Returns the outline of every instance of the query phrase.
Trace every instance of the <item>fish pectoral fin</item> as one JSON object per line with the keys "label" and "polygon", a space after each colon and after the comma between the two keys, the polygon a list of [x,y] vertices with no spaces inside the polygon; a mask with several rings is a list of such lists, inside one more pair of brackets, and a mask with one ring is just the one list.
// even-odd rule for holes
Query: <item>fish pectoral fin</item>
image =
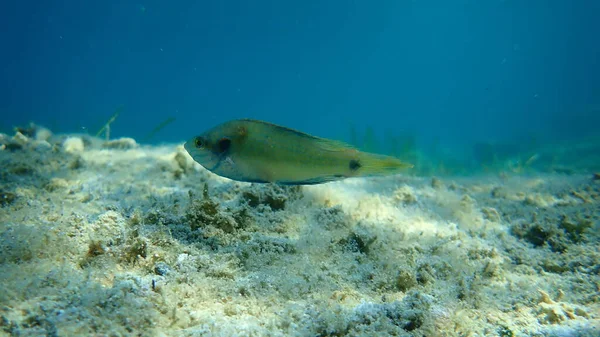
{"label": "fish pectoral fin", "polygon": [[232,166],[235,166],[235,163],[233,159],[229,156],[225,158],[225,162],[226,162]]}

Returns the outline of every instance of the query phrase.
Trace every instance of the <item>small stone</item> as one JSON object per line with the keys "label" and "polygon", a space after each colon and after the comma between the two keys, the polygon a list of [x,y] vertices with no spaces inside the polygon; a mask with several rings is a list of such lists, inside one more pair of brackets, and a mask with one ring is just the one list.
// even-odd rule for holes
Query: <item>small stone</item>
{"label": "small stone", "polygon": [[166,263],[162,262],[158,262],[155,266],[154,268],[154,272],[158,275],[163,276],[167,275],[171,270],[171,269]]}
{"label": "small stone", "polygon": [[497,277],[500,273],[500,267],[498,263],[494,261],[488,261],[488,262],[484,268],[483,272],[483,276],[490,278]]}
{"label": "small stone", "polygon": [[28,137],[19,132],[17,132],[13,138],[13,141],[18,144],[23,146],[28,143],[29,139]]}
{"label": "small stone", "polygon": [[557,199],[553,196],[548,194],[543,194],[535,193],[530,195],[526,195],[523,201],[525,205],[533,206],[543,208],[547,208],[552,206],[556,204],[557,203]]}
{"label": "small stone", "polygon": [[194,162],[191,157],[187,154],[183,148],[179,148],[177,152],[174,157],[174,159],[177,165],[182,171],[184,173],[190,172],[193,168]]}
{"label": "small stone", "polygon": [[546,323],[555,324],[560,323],[566,319],[564,312],[553,306],[547,306],[547,305],[542,307],[542,312],[546,315],[544,319]]}
{"label": "small stone", "polygon": [[476,204],[475,200],[470,196],[466,194],[461,198],[460,203],[460,205],[463,210],[472,210],[473,208]]}
{"label": "small stone", "polygon": [[441,189],[443,186],[443,184],[441,180],[440,179],[433,177],[431,183],[432,188],[437,189]]}
{"label": "small stone", "polygon": [[413,204],[417,202],[417,199],[412,188],[408,186],[403,186],[399,188],[394,192],[394,199],[404,204]]}
{"label": "small stone", "polygon": [[416,276],[412,273],[406,270],[400,270],[396,279],[396,285],[399,290],[405,292],[411,288],[412,288],[417,285],[417,281]]}
{"label": "small stone", "polygon": [[591,203],[592,201],[584,194],[578,191],[571,191],[571,195],[576,198],[580,200],[584,203]]}
{"label": "small stone", "polygon": [[35,134],[35,133],[37,126],[32,123],[25,127],[18,126],[14,128],[15,132],[23,135],[28,138],[32,138]]}
{"label": "small stone", "polygon": [[14,152],[14,151],[21,150],[23,149],[23,145],[13,142],[3,145],[4,148],[3,149]]}
{"label": "small stone", "polygon": [[580,308],[575,308],[574,313],[578,316],[586,318],[588,318],[588,313],[582,309]]}
{"label": "small stone", "polygon": [[45,141],[47,142],[52,136],[52,132],[46,128],[40,127],[37,129],[36,130],[35,135],[35,139],[38,141]]}
{"label": "small stone", "polygon": [[48,151],[52,149],[52,145],[45,140],[39,141],[37,140],[33,142],[33,147],[35,151],[42,152]]}
{"label": "small stone", "polygon": [[132,138],[124,137],[125,138],[121,138],[104,142],[103,146],[104,148],[125,150],[130,149],[137,148],[138,146],[137,142]]}
{"label": "small stone", "polygon": [[13,193],[5,191],[0,191],[0,206],[6,206],[14,202],[16,198],[16,195]]}
{"label": "small stone", "polygon": [[538,300],[542,303],[550,304],[554,304],[557,303],[553,301],[550,297],[548,293],[540,289],[538,289],[538,291],[540,294],[540,300]]}
{"label": "small stone", "polygon": [[76,153],[83,152],[85,148],[83,140],[79,137],[69,137],[63,142],[62,146],[64,151],[68,153]]}
{"label": "small stone", "polygon": [[500,187],[494,187],[491,192],[491,196],[494,198],[506,198],[507,196],[507,192],[504,188]]}
{"label": "small stone", "polygon": [[53,192],[59,190],[64,190],[68,188],[70,183],[66,180],[62,178],[53,178],[45,185],[45,189],[50,192]]}
{"label": "small stone", "polygon": [[484,218],[490,221],[500,223],[501,219],[499,212],[494,208],[490,207],[483,207],[481,210],[482,213]]}

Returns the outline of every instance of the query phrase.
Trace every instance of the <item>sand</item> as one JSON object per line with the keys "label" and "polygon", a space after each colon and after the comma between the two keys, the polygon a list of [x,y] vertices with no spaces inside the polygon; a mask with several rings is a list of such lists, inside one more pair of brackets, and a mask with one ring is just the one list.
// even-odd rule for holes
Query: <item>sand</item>
{"label": "sand", "polygon": [[130,138],[105,141],[85,135],[55,135],[40,127],[31,133],[0,136],[0,336],[516,336],[600,336],[600,255],[599,248],[600,182],[591,174],[492,174],[463,178],[399,176],[379,178],[358,178],[315,186],[287,187],[236,182],[214,175],[192,161],[180,144],[143,147]]}

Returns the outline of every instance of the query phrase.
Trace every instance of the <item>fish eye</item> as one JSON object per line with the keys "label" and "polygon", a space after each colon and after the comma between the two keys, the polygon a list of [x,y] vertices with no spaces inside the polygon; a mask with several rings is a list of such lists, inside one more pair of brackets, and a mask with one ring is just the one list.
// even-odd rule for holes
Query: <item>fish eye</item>
{"label": "fish eye", "polygon": [[196,137],[194,141],[195,146],[198,148],[200,148],[204,146],[204,143],[201,137]]}
{"label": "fish eye", "polygon": [[228,151],[231,145],[231,140],[228,138],[224,138],[220,139],[218,143],[217,142],[219,152],[222,153]]}

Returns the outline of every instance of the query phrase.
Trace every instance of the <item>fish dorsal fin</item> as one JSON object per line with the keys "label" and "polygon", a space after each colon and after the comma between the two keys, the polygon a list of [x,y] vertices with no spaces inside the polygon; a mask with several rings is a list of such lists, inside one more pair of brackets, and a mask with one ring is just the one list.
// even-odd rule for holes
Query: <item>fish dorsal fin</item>
{"label": "fish dorsal fin", "polygon": [[293,133],[299,136],[314,139],[320,139],[320,138],[303,132],[298,130],[267,122],[259,120],[249,119],[242,119],[242,121],[250,122],[253,123],[266,125],[281,132],[286,132]]}
{"label": "fish dorsal fin", "polygon": [[325,151],[330,151],[332,152],[349,150],[356,149],[355,147],[351,145],[341,141],[333,140],[319,137],[315,136],[290,128],[267,122],[258,120],[250,119],[241,119],[244,121],[263,124],[278,129],[283,132],[290,132],[302,137],[308,138],[311,140],[315,141],[315,144]]}

